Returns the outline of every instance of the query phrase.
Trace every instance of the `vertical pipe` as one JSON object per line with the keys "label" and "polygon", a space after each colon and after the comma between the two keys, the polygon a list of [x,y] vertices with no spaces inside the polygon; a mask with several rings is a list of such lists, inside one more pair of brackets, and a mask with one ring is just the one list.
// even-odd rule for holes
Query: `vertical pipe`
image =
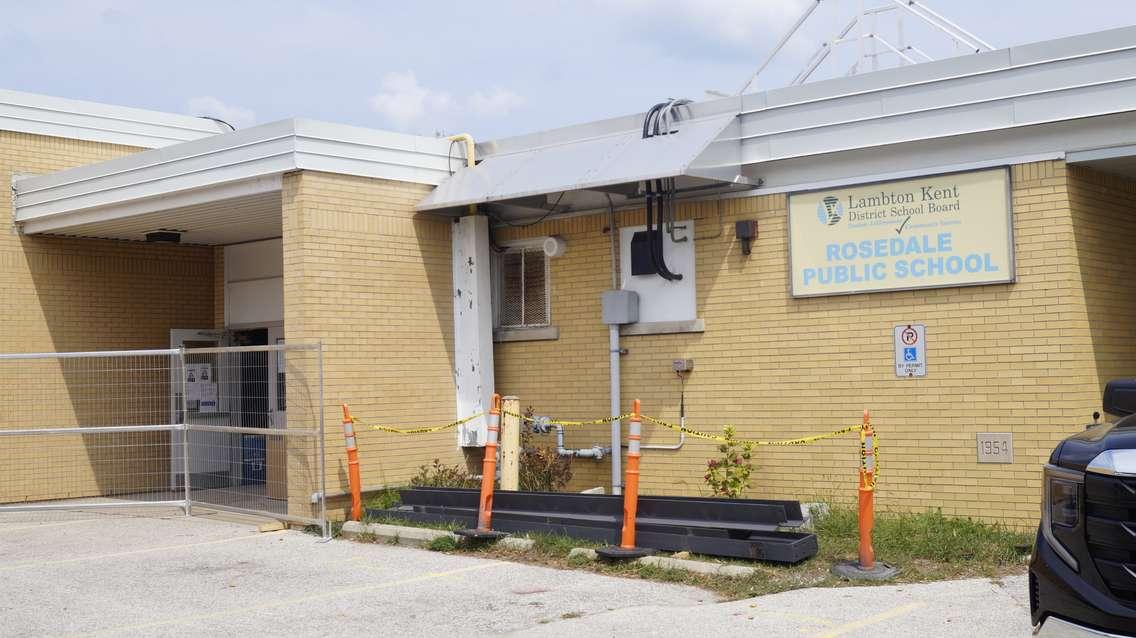
{"label": "vertical pipe", "polygon": [[501,475],[500,488],[504,490],[515,491],[519,489],[520,429],[525,426],[520,417],[520,402],[517,396],[507,396],[502,399],[502,410],[500,440],[501,438]]}
{"label": "vertical pipe", "polygon": [[319,510],[322,523],[322,533],[325,540],[331,540],[331,533],[330,524],[327,517],[326,454],[325,421],[325,408],[323,354],[322,341],[317,343],[317,365],[319,369],[319,452],[320,502]]}
{"label": "vertical pipe", "polygon": [[360,522],[362,515],[361,485],[360,470],[355,433],[353,427],[353,421],[347,404],[342,404],[343,422],[348,468],[349,490],[351,497],[351,520]]}
{"label": "vertical pipe", "polygon": [[[609,367],[610,389],[610,415],[615,416],[621,414],[621,377],[620,358],[621,354],[619,325],[609,325]],[[622,445],[622,424],[620,419],[614,419],[611,424],[611,470],[612,494],[617,495],[622,493],[621,451]],[[617,232],[613,204],[609,194],[608,199],[609,211],[610,250],[612,289],[619,290],[617,267]]]}
{"label": "vertical pipe", "polygon": [[191,498],[189,452],[188,405],[186,382],[185,345],[180,345],[178,349],[178,372],[180,376],[179,382],[181,397],[180,409],[181,413],[182,437],[183,485],[184,497],[184,510],[187,517],[191,515]]}
{"label": "vertical pipe", "polygon": [[875,469],[874,440],[874,431],[871,425],[869,411],[865,409],[861,434],[861,462],[859,488],[859,567],[863,570],[872,570],[875,566],[875,557],[872,542],[872,533],[874,525],[874,490],[873,477]]}
{"label": "vertical pipe", "polygon": [[501,398],[499,394],[493,393],[487,428],[487,440],[484,450],[483,473],[479,507],[477,531],[491,531],[491,521],[494,483],[496,471],[496,458],[501,406]]}
{"label": "vertical pipe", "polygon": [[[621,381],[620,358],[620,340],[619,325],[613,324],[609,326],[610,374],[610,409],[613,416],[619,415],[621,411],[621,402],[620,389]],[[617,419],[611,423],[611,447],[614,452],[611,456],[612,476],[612,494],[618,495],[622,493],[621,456],[619,452],[622,446],[622,427],[621,420]]]}
{"label": "vertical pipe", "polygon": [[636,533],[635,529],[636,521],[639,474],[641,421],[640,416],[640,401],[636,398],[633,402],[632,414],[629,424],[627,463],[624,498],[624,511],[621,542],[621,548],[632,549],[636,547]]}

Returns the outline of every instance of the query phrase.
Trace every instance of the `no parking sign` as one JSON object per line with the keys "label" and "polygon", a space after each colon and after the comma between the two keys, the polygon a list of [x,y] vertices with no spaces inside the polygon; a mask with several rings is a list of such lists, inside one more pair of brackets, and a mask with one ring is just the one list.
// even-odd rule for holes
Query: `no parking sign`
{"label": "no parking sign", "polygon": [[926,376],[926,351],[925,326],[921,324],[905,324],[894,327],[895,357],[896,377],[921,377]]}

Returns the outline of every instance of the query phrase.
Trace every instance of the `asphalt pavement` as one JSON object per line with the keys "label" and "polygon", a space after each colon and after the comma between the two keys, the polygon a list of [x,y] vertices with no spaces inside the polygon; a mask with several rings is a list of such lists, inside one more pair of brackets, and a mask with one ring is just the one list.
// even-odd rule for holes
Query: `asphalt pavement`
{"label": "asphalt pavement", "polygon": [[1029,636],[1025,576],[1000,581],[976,580],[913,585],[803,590],[720,604],[714,594],[693,587],[613,577],[386,545],[337,540],[326,542],[298,531],[259,532],[250,523],[209,516],[185,517],[172,510],[167,515],[115,513],[0,514],[0,636],[240,636],[259,635],[322,636],[376,634],[391,636],[451,635],[622,636],[863,636],[909,638],[916,636]]}

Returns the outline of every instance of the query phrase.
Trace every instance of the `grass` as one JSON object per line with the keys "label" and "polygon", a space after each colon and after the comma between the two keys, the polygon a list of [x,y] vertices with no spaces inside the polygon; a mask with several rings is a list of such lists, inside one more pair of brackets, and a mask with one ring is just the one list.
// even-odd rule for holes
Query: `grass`
{"label": "grass", "polygon": [[[844,506],[831,506],[827,513],[816,517],[814,523],[820,552],[813,558],[795,566],[694,556],[698,559],[754,566],[757,572],[746,578],[704,575],[634,563],[611,563],[568,557],[570,550],[576,547],[596,548],[600,543],[552,534],[528,534],[536,542],[529,550],[518,550],[492,545],[466,547],[448,538],[435,540],[429,548],[436,551],[459,552],[562,568],[584,569],[609,575],[691,585],[705,588],[731,600],[807,587],[831,587],[872,583],[850,583],[832,575],[829,570],[835,562],[856,559],[859,535],[856,509]],[[901,575],[891,583],[908,583],[974,577],[996,578],[1022,572],[1033,536],[974,520],[944,516],[938,509],[920,513],[877,514],[872,537],[877,559],[899,567]],[[411,523],[394,517],[384,517],[383,523],[451,530],[461,526]]]}

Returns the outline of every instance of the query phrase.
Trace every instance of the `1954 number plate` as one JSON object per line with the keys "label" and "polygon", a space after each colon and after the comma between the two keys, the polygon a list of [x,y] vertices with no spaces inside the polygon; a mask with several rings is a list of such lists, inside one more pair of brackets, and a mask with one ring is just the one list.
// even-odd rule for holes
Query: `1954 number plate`
{"label": "1954 number plate", "polygon": [[1012,433],[977,433],[976,437],[977,447],[977,462],[982,463],[1013,463],[1013,446]]}

